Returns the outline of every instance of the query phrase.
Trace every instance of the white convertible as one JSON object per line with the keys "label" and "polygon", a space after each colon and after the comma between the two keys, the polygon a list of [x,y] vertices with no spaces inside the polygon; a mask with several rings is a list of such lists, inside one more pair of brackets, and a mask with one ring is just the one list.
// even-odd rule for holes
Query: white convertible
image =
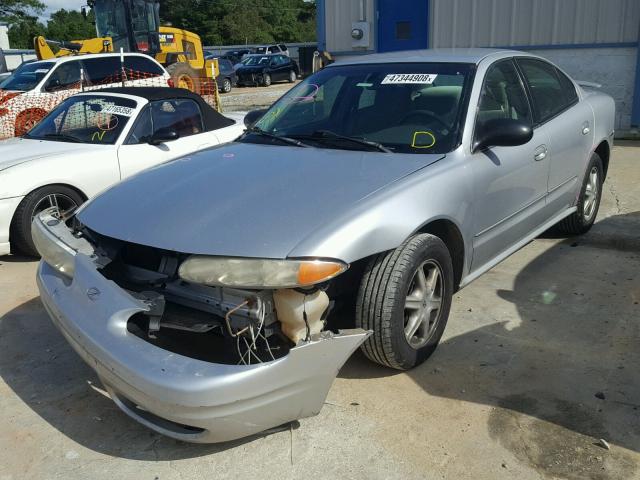
{"label": "white convertible", "polygon": [[31,222],[35,215],[46,208],[56,207],[62,212],[74,209],[89,198],[122,179],[154,165],[209,147],[234,140],[244,131],[243,123],[223,116],[210,107],[201,97],[183,89],[151,87],[134,88],[114,88],[76,95],[67,99],[51,112],[25,136],[0,142],[0,255],[15,252],[36,255],[30,231]]}

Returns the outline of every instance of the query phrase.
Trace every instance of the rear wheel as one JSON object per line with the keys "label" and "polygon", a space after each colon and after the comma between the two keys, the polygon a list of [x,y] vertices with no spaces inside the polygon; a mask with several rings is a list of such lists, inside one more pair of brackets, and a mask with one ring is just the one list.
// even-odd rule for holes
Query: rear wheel
{"label": "rear wheel", "polygon": [[200,81],[198,73],[191,66],[186,63],[181,62],[177,62],[168,66],[167,70],[171,77],[175,86],[179,88],[183,88],[195,93],[200,93]]}
{"label": "rear wheel", "polygon": [[224,93],[229,93],[232,89],[232,84],[230,79],[229,78],[225,78],[222,83],[221,90]]}
{"label": "rear wheel", "polygon": [[80,194],[71,188],[61,185],[51,185],[37,189],[26,196],[19,205],[14,214],[10,228],[10,238],[12,251],[18,252],[32,256],[39,256],[34,244],[31,235],[31,223],[36,215],[44,210],[52,207],[58,209],[58,214],[62,214],[76,208],[85,201]]}
{"label": "rear wheel", "polygon": [[447,247],[437,236],[422,234],[413,237],[396,249],[376,256],[366,268],[361,284],[356,305],[356,327],[374,331],[361,348],[370,360],[400,370],[410,369],[425,361],[435,350],[445,328],[450,309],[453,290],[453,270],[451,258]]}
{"label": "rear wheel", "polygon": [[25,134],[38,123],[46,116],[47,112],[41,109],[30,109],[22,112],[17,116],[15,121],[14,132],[15,136],[21,136]]}
{"label": "rear wheel", "polygon": [[267,87],[269,87],[272,83],[272,79],[270,74],[268,73],[264,73],[262,79],[262,86]]}
{"label": "rear wheel", "polygon": [[557,226],[562,233],[569,235],[578,235],[586,233],[592,226],[595,221],[598,211],[600,205],[604,175],[602,160],[597,153],[593,153],[581,189],[577,204],[577,211],[560,222]]}

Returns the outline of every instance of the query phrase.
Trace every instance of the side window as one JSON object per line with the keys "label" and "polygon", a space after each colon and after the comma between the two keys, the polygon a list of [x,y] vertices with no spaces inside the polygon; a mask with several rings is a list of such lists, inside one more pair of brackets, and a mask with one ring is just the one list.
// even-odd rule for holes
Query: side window
{"label": "side window", "polygon": [[48,92],[80,87],[80,63],[77,61],[70,61],[61,64],[53,71],[44,88]]}
{"label": "side window", "polygon": [[181,138],[200,133],[204,130],[202,118],[200,110],[198,106],[193,100],[187,99],[182,99],[178,100],[166,100],[156,101],[151,103],[151,112],[153,128],[154,133],[161,129],[171,129],[176,131]]}
{"label": "side window", "polygon": [[556,70],[557,75],[560,81],[567,105],[572,105],[578,101],[578,96],[574,85],[572,81],[563,73],[557,69]]}
{"label": "side window", "polygon": [[477,123],[481,124],[491,119],[500,118],[508,118],[520,120],[532,124],[530,109],[524,88],[513,62],[509,60],[503,60],[491,66],[485,76],[477,112]]}
{"label": "side window", "polygon": [[104,56],[106,57],[87,59],[83,59],[83,63],[85,70],[85,74],[86,78],[91,85],[100,85],[120,82],[121,76],[121,67],[119,57],[115,56]]}
{"label": "side window", "polygon": [[153,133],[153,126],[151,118],[151,112],[149,107],[146,107],[139,115],[134,126],[129,134],[125,144],[129,145],[136,144],[146,143]]}
{"label": "side window", "polygon": [[160,76],[164,74],[163,69],[150,59],[140,56],[124,56],[124,65],[126,69],[141,75],[146,78],[154,76]]}
{"label": "side window", "polygon": [[534,105],[537,122],[542,122],[556,115],[566,108],[567,102],[560,82],[556,73],[555,67],[550,64],[540,60],[524,59],[518,59],[518,63],[523,72],[530,90]]}

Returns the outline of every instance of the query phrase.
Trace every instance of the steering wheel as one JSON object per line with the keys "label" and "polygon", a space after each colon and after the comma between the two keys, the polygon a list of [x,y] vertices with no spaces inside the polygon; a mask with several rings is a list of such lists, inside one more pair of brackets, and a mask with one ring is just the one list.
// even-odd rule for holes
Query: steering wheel
{"label": "steering wheel", "polygon": [[449,131],[450,127],[447,123],[440,118],[434,113],[430,111],[426,110],[416,110],[408,114],[400,120],[399,124],[404,124],[411,123],[408,119],[417,118],[425,118],[429,121],[434,121],[442,126],[445,131]]}

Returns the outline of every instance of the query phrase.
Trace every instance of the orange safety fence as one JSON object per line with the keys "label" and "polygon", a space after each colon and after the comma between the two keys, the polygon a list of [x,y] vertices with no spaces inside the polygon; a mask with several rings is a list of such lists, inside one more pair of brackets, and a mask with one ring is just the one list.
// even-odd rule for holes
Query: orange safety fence
{"label": "orange safety fence", "polygon": [[[173,86],[173,81],[166,75],[162,76],[124,68],[102,78],[97,81],[90,81],[86,79],[65,84],[40,88],[24,92],[0,89],[0,139],[23,135],[39,122],[51,111],[63,101],[73,95],[84,92],[89,92],[112,87],[166,87]],[[213,108],[220,111],[220,100],[217,83],[214,78],[200,77],[193,79],[192,85],[194,90]]]}

